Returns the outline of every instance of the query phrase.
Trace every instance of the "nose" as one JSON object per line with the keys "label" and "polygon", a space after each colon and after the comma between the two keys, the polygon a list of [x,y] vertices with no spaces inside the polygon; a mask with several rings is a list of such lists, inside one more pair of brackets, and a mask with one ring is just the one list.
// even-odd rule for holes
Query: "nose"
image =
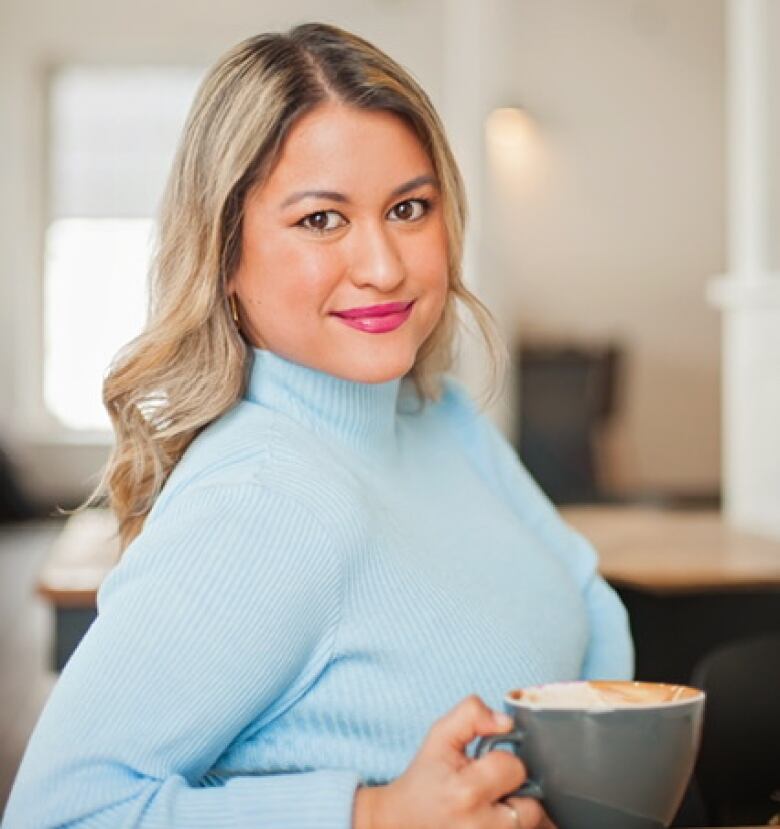
{"label": "nose", "polygon": [[374,287],[384,292],[389,292],[402,283],[405,277],[405,270],[401,253],[398,247],[398,240],[393,238],[393,232],[382,224],[369,223],[359,228],[358,232],[353,234],[354,248],[350,271],[351,278],[355,285]]}

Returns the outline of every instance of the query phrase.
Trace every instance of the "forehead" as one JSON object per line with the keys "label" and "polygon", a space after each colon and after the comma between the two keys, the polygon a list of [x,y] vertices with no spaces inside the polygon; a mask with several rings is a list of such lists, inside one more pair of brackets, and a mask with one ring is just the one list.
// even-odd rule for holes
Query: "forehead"
{"label": "forehead", "polygon": [[400,183],[417,175],[433,172],[432,164],[422,144],[411,127],[399,116],[391,112],[363,110],[341,104],[328,102],[305,114],[294,124],[284,142],[277,162],[257,194],[272,197],[285,194],[290,189],[308,186],[349,192],[356,196],[383,188],[389,190]]}

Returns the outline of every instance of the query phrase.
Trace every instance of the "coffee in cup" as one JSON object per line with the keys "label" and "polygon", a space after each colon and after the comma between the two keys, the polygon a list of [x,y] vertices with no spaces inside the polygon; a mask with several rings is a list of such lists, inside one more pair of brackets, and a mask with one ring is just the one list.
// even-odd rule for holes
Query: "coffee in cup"
{"label": "coffee in cup", "polygon": [[513,690],[504,696],[504,708],[516,723],[512,732],[481,739],[474,754],[478,757],[502,743],[511,744],[530,774],[526,784],[508,796],[530,796],[541,800],[558,829],[661,829],[668,827],[678,809],[691,776],[700,744],[705,694],[697,688],[659,683],[623,681],[589,681],[556,683]]}

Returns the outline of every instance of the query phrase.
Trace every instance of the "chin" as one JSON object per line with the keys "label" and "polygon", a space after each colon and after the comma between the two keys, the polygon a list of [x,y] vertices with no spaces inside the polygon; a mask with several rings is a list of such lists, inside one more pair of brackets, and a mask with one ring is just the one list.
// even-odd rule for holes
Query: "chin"
{"label": "chin", "polygon": [[414,363],[414,356],[410,359],[399,358],[392,360],[385,360],[362,364],[355,364],[350,370],[338,373],[342,376],[359,382],[370,383],[384,383],[402,377],[411,369]]}

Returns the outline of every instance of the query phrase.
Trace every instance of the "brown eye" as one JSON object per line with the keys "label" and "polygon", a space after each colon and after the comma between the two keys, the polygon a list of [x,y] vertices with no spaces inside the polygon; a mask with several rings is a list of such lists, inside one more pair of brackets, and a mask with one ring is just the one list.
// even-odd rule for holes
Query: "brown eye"
{"label": "brown eye", "polygon": [[336,211],[318,211],[306,216],[297,224],[316,233],[325,233],[335,229],[347,223],[345,220],[338,223],[331,222],[331,217],[336,217],[343,220],[343,217]]}
{"label": "brown eye", "polygon": [[394,206],[391,211],[401,221],[406,222],[415,221],[421,218],[428,210],[430,202],[426,199],[409,199]]}

